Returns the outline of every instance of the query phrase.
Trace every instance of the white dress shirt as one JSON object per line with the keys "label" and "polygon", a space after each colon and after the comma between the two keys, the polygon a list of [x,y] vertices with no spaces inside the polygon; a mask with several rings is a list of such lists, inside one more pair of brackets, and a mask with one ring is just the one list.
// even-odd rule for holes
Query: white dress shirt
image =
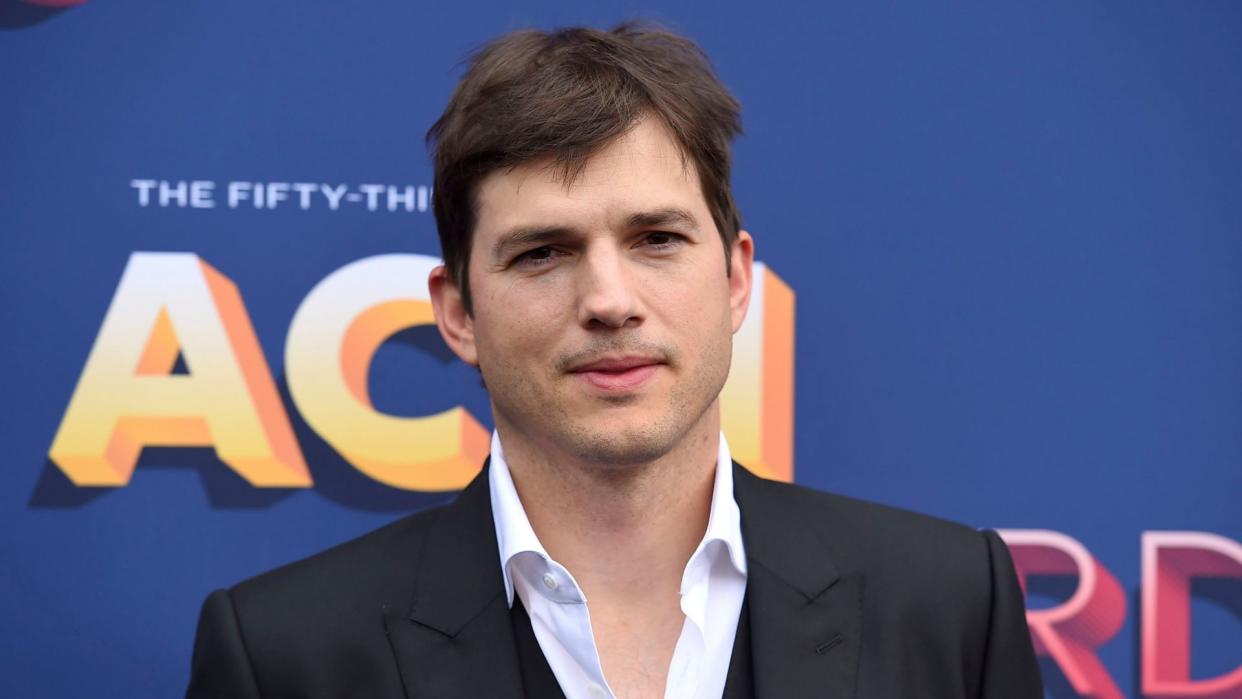
{"label": "white dress shirt", "polygon": [[[615,699],[602,670],[592,629],[587,599],[568,570],[549,556],[533,530],[516,491],[497,432],[492,436],[489,480],[492,509],[508,601],[512,608],[515,591],[524,605],[540,648],[567,699]],[[746,585],[747,567],[740,527],[740,512],[734,498],[731,456],[722,433],[720,442],[708,525],[703,538],[684,568],[680,589],[681,609],[686,617],[668,669],[665,699],[720,699],[724,688]]]}

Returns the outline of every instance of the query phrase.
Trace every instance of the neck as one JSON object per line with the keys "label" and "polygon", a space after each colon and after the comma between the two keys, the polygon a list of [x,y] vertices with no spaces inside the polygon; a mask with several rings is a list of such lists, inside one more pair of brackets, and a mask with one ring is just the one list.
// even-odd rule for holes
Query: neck
{"label": "neck", "polygon": [[719,411],[713,406],[676,447],[653,461],[635,464],[615,465],[582,462],[529,441],[517,430],[509,429],[498,420],[497,427],[520,500],[535,533],[550,555],[569,570],[592,601],[623,602],[650,597],[654,586],[675,592],[679,589],[684,566],[702,538],[708,524],[719,444]]}

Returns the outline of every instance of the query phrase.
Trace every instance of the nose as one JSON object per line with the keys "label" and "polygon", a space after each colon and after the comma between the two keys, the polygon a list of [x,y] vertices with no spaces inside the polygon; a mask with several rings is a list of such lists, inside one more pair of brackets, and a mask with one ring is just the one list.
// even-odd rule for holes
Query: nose
{"label": "nose", "polygon": [[638,326],[642,321],[633,280],[622,255],[610,246],[597,246],[586,254],[577,271],[578,312],[580,324],[587,329],[618,329]]}

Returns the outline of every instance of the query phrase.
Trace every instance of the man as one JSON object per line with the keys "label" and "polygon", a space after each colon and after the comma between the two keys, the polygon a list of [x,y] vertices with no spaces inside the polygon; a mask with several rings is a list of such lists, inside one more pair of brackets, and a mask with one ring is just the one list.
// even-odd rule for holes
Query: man
{"label": "man", "polygon": [[665,31],[623,26],[611,32],[579,29],[506,35],[479,52],[430,136],[435,145],[435,208],[445,262],[429,279],[438,327],[451,350],[480,371],[490,394],[496,426],[489,463],[452,505],[414,515],[348,544],[209,596],[202,612],[188,697],[867,697],[979,697],[1019,699],[1042,697],[1018,585],[1005,547],[994,533],[757,478],[732,462],[720,429],[718,395],[729,371],[732,335],[744,320],[751,288],[752,238],[741,229],[729,187],[729,143],[739,130],[738,108],[695,45]]}

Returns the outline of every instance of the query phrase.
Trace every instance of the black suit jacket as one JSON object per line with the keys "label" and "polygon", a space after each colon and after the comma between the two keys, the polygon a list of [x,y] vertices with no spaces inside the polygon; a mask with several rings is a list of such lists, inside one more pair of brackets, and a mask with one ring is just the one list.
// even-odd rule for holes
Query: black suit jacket
{"label": "black suit jacket", "polygon": [[[1042,699],[1041,683],[1025,621],[1023,600],[1006,547],[997,535],[921,515],[759,478],[735,464],[735,495],[740,507],[749,572],[747,587],[755,692],[760,698],[911,699],[961,698]],[[522,684],[495,536],[485,469],[452,504],[416,514],[323,553],[210,595],[202,608],[187,698],[365,697],[369,699],[440,699],[454,697],[520,697]]]}

